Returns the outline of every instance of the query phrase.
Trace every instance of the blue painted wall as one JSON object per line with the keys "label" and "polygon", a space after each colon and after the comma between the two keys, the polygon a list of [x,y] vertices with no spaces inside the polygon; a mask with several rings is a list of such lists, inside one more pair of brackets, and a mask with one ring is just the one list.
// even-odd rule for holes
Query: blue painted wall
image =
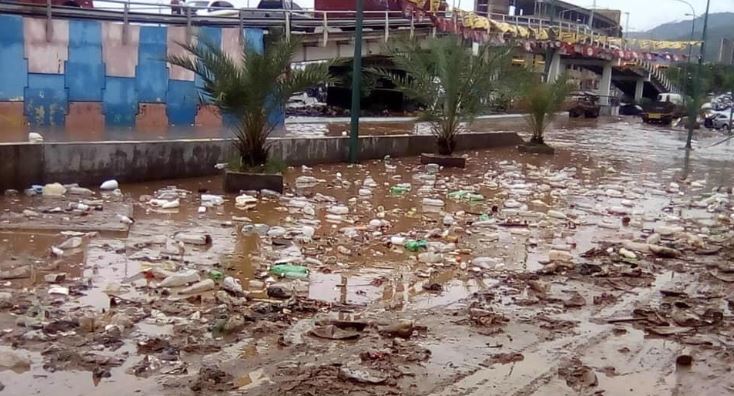
{"label": "blue painted wall", "polygon": [[[201,79],[197,77],[192,81],[171,80],[166,60],[167,50],[167,26],[139,26],[138,59],[134,78],[105,76],[103,24],[112,22],[68,19],[69,29],[68,54],[62,74],[29,73],[24,51],[24,17],[13,15],[0,15],[0,102],[14,101],[23,102],[23,112],[27,122],[32,126],[64,126],[70,102],[86,102],[101,103],[106,125],[134,127],[140,103],[165,103],[169,124],[185,126],[194,124],[200,100],[198,89],[202,84]],[[247,44],[259,51],[263,51],[263,33],[261,29],[247,28],[245,32]],[[220,44],[223,34],[221,28],[204,26],[198,32],[202,40]],[[273,120],[282,120],[282,114],[274,115]],[[226,124],[230,117],[225,117]]]}
{"label": "blue painted wall", "polygon": [[98,102],[102,100],[102,92],[105,82],[105,73],[102,54],[102,45],[101,24],[97,21],[70,20],[69,25],[68,59],[65,68],[65,78],[69,101],[91,101]]}
{"label": "blue painted wall", "polygon": [[103,96],[103,105],[106,124],[112,126],[130,126],[134,125],[138,108],[138,103],[136,87],[136,80],[132,78],[120,77],[106,77],[106,85]]}
{"label": "blue painted wall", "polygon": [[165,60],[167,53],[166,39],[167,37],[166,27],[143,26],[140,28],[139,45],[138,65],[136,69],[136,88],[138,92],[138,99],[141,102],[154,103],[161,103],[166,101],[168,86],[168,68]]}
{"label": "blue painted wall", "polygon": [[31,126],[50,126],[59,127],[64,126],[68,100],[65,85],[64,75],[58,74],[42,74],[28,73],[28,86],[25,90],[25,95],[24,108],[27,119]]}
{"label": "blue painted wall", "polygon": [[0,100],[5,101],[22,101],[24,96],[24,90],[28,83],[28,69],[27,62],[24,57],[23,20],[21,16],[11,15],[0,15]]}
{"label": "blue painted wall", "polygon": [[188,126],[194,124],[197,108],[199,101],[199,94],[194,82],[195,81],[169,80],[166,102],[167,113],[169,124],[181,126]]}

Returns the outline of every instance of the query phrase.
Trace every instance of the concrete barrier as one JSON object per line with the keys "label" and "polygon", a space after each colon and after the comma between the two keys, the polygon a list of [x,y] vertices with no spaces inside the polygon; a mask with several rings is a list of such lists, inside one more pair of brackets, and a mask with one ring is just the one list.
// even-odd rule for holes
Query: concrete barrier
{"label": "concrete barrier", "polygon": [[[122,182],[136,182],[215,175],[220,172],[213,166],[232,157],[234,152],[230,139],[193,139],[187,140],[137,141],[79,142],[34,144],[26,143],[12,143],[0,144],[0,155],[3,159],[0,169],[0,189],[14,188],[19,189],[26,188],[33,184],[43,184],[51,182],[72,183],[88,186],[94,186],[107,179],[114,178]],[[293,165],[345,162],[348,157],[349,137],[291,138],[293,137],[271,138],[271,157]],[[378,159],[389,155],[395,157],[415,156],[423,152],[435,152],[435,139],[428,135],[386,135],[360,137],[360,160]],[[487,133],[470,133],[459,135],[457,145],[458,151],[513,146],[523,141],[515,132],[491,132]]]}

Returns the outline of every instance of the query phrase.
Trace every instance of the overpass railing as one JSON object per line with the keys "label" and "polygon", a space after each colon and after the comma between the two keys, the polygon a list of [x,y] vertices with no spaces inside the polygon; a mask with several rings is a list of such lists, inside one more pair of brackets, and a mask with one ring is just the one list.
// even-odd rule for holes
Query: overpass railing
{"label": "overpass railing", "polygon": [[[325,43],[328,39],[329,32],[338,31],[349,31],[354,29],[356,10],[337,11],[306,9],[268,9],[194,6],[185,4],[147,3],[136,1],[112,0],[95,1],[95,8],[87,9],[76,7],[52,5],[51,0],[47,0],[45,5],[34,5],[0,0],[0,12],[47,16],[49,20],[54,17],[66,17],[121,21],[125,23],[135,23],[201,26],[278,27],[283,28],[288,38],[293,34],[321,34]],[[415,13],[399,11],[365,11],[364,28],[373,31],[382,31],[385,42],[395,30],[408,32],[411,37],[415,35],[417,30],[430,30],[435,34],[435,27],[430,19]],[[491,13],[488,18],[494,20],[535,29],[555,28],[562,33],[582,33],[593,36],[594,32],[584,25],[562,20],[552,22],[546,18],[518,16]],[[448,18],[455,18],[459,15],[447,10],[440,15]]]}

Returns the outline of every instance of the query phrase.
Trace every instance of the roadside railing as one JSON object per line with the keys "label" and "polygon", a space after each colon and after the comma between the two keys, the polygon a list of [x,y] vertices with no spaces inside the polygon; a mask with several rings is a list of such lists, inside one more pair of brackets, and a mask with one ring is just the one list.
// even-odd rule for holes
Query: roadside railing
{"label": "roadside railing", "polygon": [[[337,30],[349,31],[355,27],[355,10],[335,11],[308,9],[261,9],[249,7],[251,1],[255,4],[254,0],[247,1],[248,7],[242,8],[193,6],[184,4],[146,3],[135,1],[113,0],[95,1],[95,8],[91,9],[54,5],[48,0],[44,6],[25,4],[21,2],[4,2],[0,0],[0,12],[9,11],[24,13],[40,14],[42,9],[49,20],[55,16],[69,17],[94,18],[106,20],[118,20],[124,23],[143,23],[185,25],[189,27],[197,25],[270,27],[282,27],[289,38],[292,34],[313,33],[321,33],[325,44],[328,40],[329,32]],[[421,17],[421,12],[385,11],[364,11],[364,29],[374,31],[382,31],[384,40],[389,40],[392,30],[406,30],[411,37],[415,36],[417,29],[432,29],[432,35],[436,33],[432,22],[427,16]],[[574,32],[594,36],[594,32],[588,30],[587,26],[562,20],[551,23],[550,19],[522,16],[514,16],[492,13],[489,18],[496,21],[534,29],[543,29],[552,28],[564,33]],[[445,18],[454,19],[460,16],[450,11],[441,11],[438,15]]]}

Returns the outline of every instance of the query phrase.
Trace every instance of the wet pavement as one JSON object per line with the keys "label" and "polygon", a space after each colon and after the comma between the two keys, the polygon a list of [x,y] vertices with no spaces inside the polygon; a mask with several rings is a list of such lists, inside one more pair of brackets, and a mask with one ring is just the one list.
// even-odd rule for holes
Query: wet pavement
{"label": "wet pavement", "polygon": [[[45,142],[127,141],[147,141],[181,139],[207,139],[228,138],[232,136],[231,131],[221,127],[180,126],[165,127],[150,129],[114,128],[86,130],[82,127],[68,130],[61,128],[32,128],[31,131],[39,133],[43,136]],[[350,130],[350,122],[348,118],[336,117],[288,117],[283,131],[274,131],[272,136],[303,137],[346,136]],[[412,117],[366,117],[361,124],[360,134],[364,136],[404,134],[430,134],[430,129],[427,123],[416,123]],[[469,130],[479,132],[516,130],[521,123],[517,123],[523,115],[515,114],[500,114],[479,117]],[[18,129],[4,128],[0,142],[28,142],[28,130],[24,128]]]}
{"label": "wet pavement", "polygon": [[[4,252],[0,275],[0,379],[6,394],[77,395],[115,394],[476,395],[565,395],[592,394],[625,395],[732,394],[734,386],[729,370],[734,359],[731,306],[734,302],[734,235],[731,194],[734,147],[720,133],[698,132],[693,153],[685,154],[685,132],[644,126],[632,119],[609,122],[561,120],[547,136],[556,156],[525,155],[511,149],[467,152],[467,170],[435,169],[410,158],[291,169],[286,173],[286,195],[202,197],[202,193],[222,194],[220,177],[119,186],[122,193],[94,191],[94,196],[33,197],[5,196],[3,209],[0,247]],[[279,262],[293,265],[285,280],[273,274]],[[92,208],[67,210],[69,203],[82,201]],[[496,128],[523,129],[518,123]],[[43,222],[55,225],[52,229],[38,229]]]}

